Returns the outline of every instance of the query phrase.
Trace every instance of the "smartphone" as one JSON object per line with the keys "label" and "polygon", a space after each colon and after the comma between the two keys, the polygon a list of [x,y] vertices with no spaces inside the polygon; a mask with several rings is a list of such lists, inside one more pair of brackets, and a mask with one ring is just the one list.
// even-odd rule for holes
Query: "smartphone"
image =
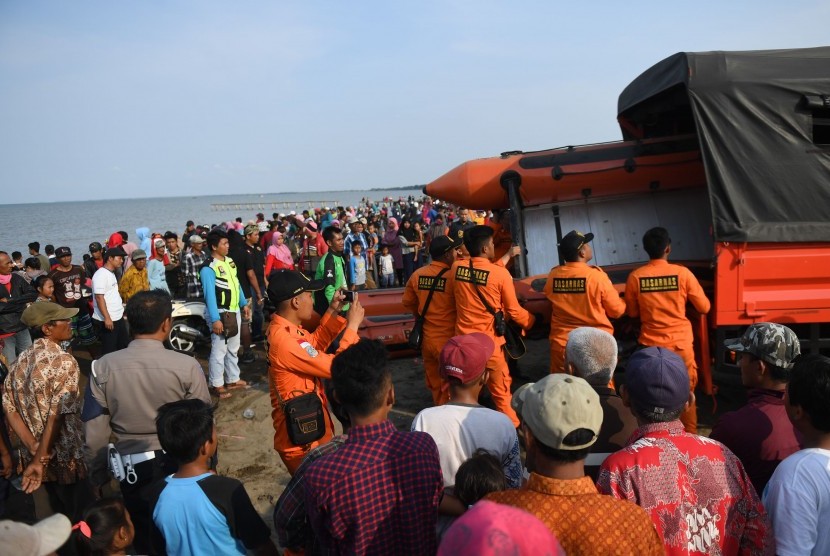
{"label": "smartphone", "polygon": [[350,303],[356,301],[357,297],[357,292],[355,291],[347,290],[343,290],[344,300],[344,302],[346,302]]}

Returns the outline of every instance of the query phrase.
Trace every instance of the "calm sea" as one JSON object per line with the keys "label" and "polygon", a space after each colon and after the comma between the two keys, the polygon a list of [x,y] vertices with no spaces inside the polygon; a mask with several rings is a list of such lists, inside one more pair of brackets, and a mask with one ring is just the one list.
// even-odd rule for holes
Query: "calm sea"
{"label": "calm sea", "polygon": [[9,252],[20,251],[27,259],[29,242],[40,241],[42,254],[46,244],[69,246],[73,253],[73,262],[79,265],[91,242],[98,241],[103,244],[112,233],[119,230],[127,231],[131,241],[135,239],[135,229],[148,226],[152,232],[173,231],[181,236],[187,220],[210,225],[241,218],[246,222],[262,211],[269,219],[274,212],[284,213],[322,206],[343,206],[356,205],[364,196],[378,201],[385,197],[421,196],[418,188],[403,188],[393,190],[371,191],[358,190],[299,193],[223,195],[211,196],[159,198],[6,205],[0,207],[0,250]]}

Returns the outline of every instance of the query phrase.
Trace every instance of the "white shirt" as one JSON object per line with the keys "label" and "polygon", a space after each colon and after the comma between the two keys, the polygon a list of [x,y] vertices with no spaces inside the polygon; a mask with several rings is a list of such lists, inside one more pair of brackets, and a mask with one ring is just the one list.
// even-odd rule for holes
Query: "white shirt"
{"label": "white shirt", "polygon": [[806,555],[823,556],[830,554],[830,463],[830,450],[814,448],[799,451],[783,460],[776,469],[765,489],[763,502],[772,520],[776,543],[776,554],[780,556]]}
{"label": "white shirt", "polygon": [[381,274],[385,275],[389,275],[394,274],[393,256],[389,255],[381,255],[380,259],[381,267]]}
{"label": "white shirt", "polygon": [[93,295],[104,295],[107,310],[113,322],[121,319],[124,312],[123,302],[118,290],[118,284],[115,274],[103,266],[95,272],[92,279],[93,301],[93,318],[100,321],[104,321],[105,319],[99,308],[98,301]]}
{"label": "white shirt", "polygon": [[479,449],[484,449],[501,460],[508,488],[517,488],[521,485],[522,471],[517,433],[511,421],[502,413],[479,406],[460,405],[449,403],[444,405],[425,409],[418,414],[412,424],[412,430],[425,432],[431,435],[437,445],[445,487],[454,486],[457,469]]}

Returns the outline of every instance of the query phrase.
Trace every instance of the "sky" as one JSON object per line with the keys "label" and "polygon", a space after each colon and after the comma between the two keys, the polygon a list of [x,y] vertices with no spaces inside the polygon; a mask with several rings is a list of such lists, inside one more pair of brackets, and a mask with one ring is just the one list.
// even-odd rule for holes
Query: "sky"
{"label": "sky", "polygon": [[511,150],[534,150],[621,139],[615,111],[619,93],[644,70],[676,52],[814,47],[826,45],[830,6],[827,1],[605,1],[584,2],[460,0],[382,1],[101,1],[1,0],[0,5],[0,188],[3,203],[193,195],[385,188],[427,183],[467,160]]}

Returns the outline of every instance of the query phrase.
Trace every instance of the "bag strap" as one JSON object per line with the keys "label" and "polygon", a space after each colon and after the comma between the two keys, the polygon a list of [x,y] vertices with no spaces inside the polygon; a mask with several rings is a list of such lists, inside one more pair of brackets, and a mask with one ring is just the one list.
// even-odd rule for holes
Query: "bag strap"
{"label": "bag strap", "polygon": [[479,298],[487,310],[491,315],[496,316],[497,314],[493,307],[487,302],[483,295],[480,291],[477,283],[474,276],[474,266],[473,268],[472,257],[469,264],[471,279],[473,287],[477,294]]}
{"label": "bag strap", "polygon": [[417,316],[420,318],[424,318],[427,312],[428,308],[430,304],[436,288],[439,278],[450,269],[448,268],[443,269],[435,276],[428,295],[426,300],[422,312]]}

